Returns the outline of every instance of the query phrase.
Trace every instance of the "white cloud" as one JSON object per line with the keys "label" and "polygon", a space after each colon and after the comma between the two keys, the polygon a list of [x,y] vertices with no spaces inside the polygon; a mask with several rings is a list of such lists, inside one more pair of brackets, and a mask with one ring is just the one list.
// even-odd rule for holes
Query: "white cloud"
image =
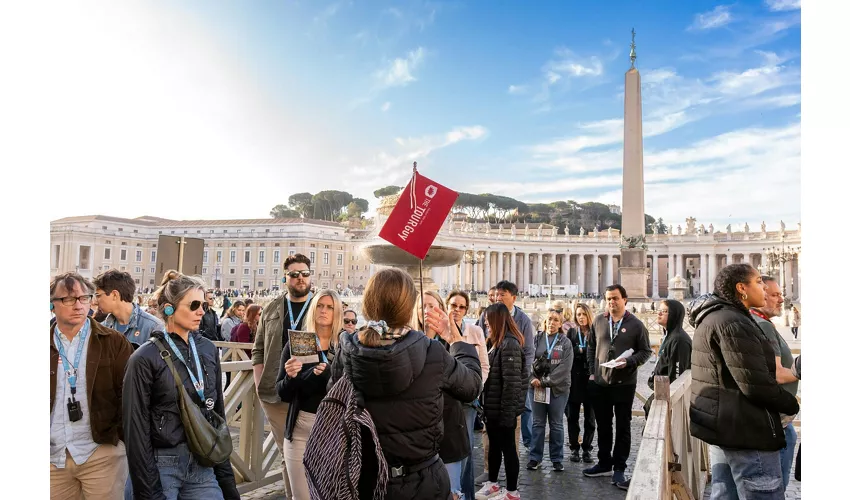
{"label": "white cloud", "polygon": [[[758,220],[795,220],[800,215],[800,123],[774,128],[746,128],[698,141],[684,147],[647,151],[644,157],[645,183],[645,211],[656,217],[663,217],[668,224],[684,224],[685,217],[694,216],[707,226],[713,222],[718,229],[730,222],[728,215],[733,214],[732,222],[748,220],[753,227]],[[567,199],[574,192],[603,189],[594,199],[599,202],[620,204],[622,200],[622,150],[582,153],[577,159],[607,163],[607,167],[580,176],[576,170],[571,170],[572,174],[531,182],[486,183],[474,186],[474,192],[491,192],[531,201],[546,202]],[[723,200],[722,204],[709,202],[714,198]],[[598,171],[614,170],[601,175]],[[600,128],[613,125],[600,124]]]}
{"label": "white cloud", "polygon": [[382,181],[395,182],[410,174],[404,167],[411,166],[413,161],[421,161],[437,150],[466,141],[477,141],[485,138],[489,130],[481,125],[456,127],[445,133],[416,137],[398,138],[394,140],[396,147],[392,152],[382,151],[374,154],[371,160],[359,162],[350,167],[349,171],[354,177],[352,181],[354,185],[366,187],[373,186],[376,178]]}
{"label": "white cloud", "polygon": [[527,87],[523,85],[509,85],[508,89],[508,93],[516,95],[523,94],[527,92]]}
{"label": "white cloud", "polygon": [[416,49],[409,52],[405,57],[397,58],[390,62],[388,66],[378,71],[374,75],[380,87],[385,87],[404,86],[416,80],[412,73],[420,65],[426,54],[425,49],[421,46]]}
{"label": "white cloud", "polygon": [[597,56],[592,56],[585,58],[580,58],[571,50],[564,48],[560,48],[556,50],[556,58],[550,61],[545,65],[544,70],[547,80],[551,80],[551,75],[564,75],[576,77],[593,77],[602,75],[603,71],[603,66],[601,61]]}
{"label": "white cloud", "polygon": [[384,102],[384,103],[381,107],[381,111],[384,112],[388,111],[389,110],[391,106],[391,102],[387,101],[388,102]]}
{"label": "white cloud", "polygon": [[710,11],[703,13],[696,14],[693,24],[688,28],[694,30],[708,30],[721,27],[732,21],[732,17],[728,6],[721,5]]}
{"label": "white cloud", "polygon": [[765,3],[770,11],[780,11],[799,10],[801,7],[801,0],[765,0]]}

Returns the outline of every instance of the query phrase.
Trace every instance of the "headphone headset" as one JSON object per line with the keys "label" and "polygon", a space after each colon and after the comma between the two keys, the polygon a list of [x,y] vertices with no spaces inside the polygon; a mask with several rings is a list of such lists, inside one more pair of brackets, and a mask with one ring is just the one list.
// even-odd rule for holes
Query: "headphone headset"
{"label": "headphone headset", "polygon": [[54,305],[51,301],[50,306],[50,310],[53,311],[54,309]]}
{"label": "headphone headset", "polygon": [[173,306],[169,304],[170,305],[166,305],[163,311],[163,312],[166,317],[170,316],[174,314],[174,308]]}

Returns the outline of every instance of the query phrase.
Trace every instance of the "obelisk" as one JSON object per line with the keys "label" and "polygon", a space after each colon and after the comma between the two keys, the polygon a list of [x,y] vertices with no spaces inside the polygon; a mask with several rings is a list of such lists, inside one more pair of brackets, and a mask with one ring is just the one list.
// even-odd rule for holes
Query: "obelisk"
{"label": "obelisk", "polygon": [[642,115],[640,75],[634,65],[636,58],[634,37],[636,32],[632,28],[632,39],[630,56],[631,66],[625,75],[624,135],[622,225],[620,248],[620,284],[625,288],[630,299],[646,299],[647,280],[646,275],[646,249],[644,203],[643,152],[642,141]]}

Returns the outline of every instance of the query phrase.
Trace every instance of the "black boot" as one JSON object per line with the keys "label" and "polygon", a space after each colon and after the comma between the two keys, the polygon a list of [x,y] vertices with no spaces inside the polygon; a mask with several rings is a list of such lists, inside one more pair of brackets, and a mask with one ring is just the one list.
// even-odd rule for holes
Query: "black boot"
{"label": "black boot", "polygon": [[[593,460],[591,456],[590,451],[586,450],[582,452],[582,460],[586,463],[593,463]],[[577,453],[576,451],[576,455],[577,457]]]}
{"label": "black boot", "polygon": [[580,456],[579,449],[573,449],[572,451],[571,449],[570,461],[573,462],[580,462]]}

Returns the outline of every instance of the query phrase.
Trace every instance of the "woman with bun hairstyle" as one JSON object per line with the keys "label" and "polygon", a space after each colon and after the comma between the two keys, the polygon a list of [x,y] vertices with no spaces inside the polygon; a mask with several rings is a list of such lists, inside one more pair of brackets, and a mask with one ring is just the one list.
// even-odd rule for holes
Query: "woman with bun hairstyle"
{"label": "woman with bun hairstyle", "polygon": [[[186,433],[182,424],[177,392],[171,370],[161,356],[158,346],[151,340],[139,347],[131,357],[125,372],[123,395],[124,431],[132,490],[127,497],[139,500],[189,500],[240,499],[229,460],[211,467],[202,466],[188,447]],[[203,412],[214,412],[224,419],[224,399],[218,349],[197,331],[204,313],[205,283],[198,277],[191,277],[172,270],[167,272],[159,289],[155,292],[157,311],[164,320],[166,332],[153,332],[150,338],[159,340],[171,354],[171,359],[192,402],[200,407]]]}
{"label": "woman with bun hairstyle", "polygon": [[[449,345],[448,350],[439,342],[412,328],[418,294],[412,278],[402,270],[391,268],[382,270],[370,278],[363,295],[362,312],[368,323],[356,333],[341,333],[339,351],[332,365],[332,383],[338,381],[346,372],[373,419],[386,462],[393,472],[388,480],[385,500],[439,499],[448,500],[452,497],[449,476],[439,455],[443,434],[444,393],[462,402],[471,402],[478,394],[481,382],[479,361],[474,347],[462,341],[456,326],[439,307],[425,313],[425,324]],[[358,483],[359,498],[373,498],[377,477],[378,465],[374,454],[364,453],[362,468]],[[373,445],[363,444],[363,451]]]}

